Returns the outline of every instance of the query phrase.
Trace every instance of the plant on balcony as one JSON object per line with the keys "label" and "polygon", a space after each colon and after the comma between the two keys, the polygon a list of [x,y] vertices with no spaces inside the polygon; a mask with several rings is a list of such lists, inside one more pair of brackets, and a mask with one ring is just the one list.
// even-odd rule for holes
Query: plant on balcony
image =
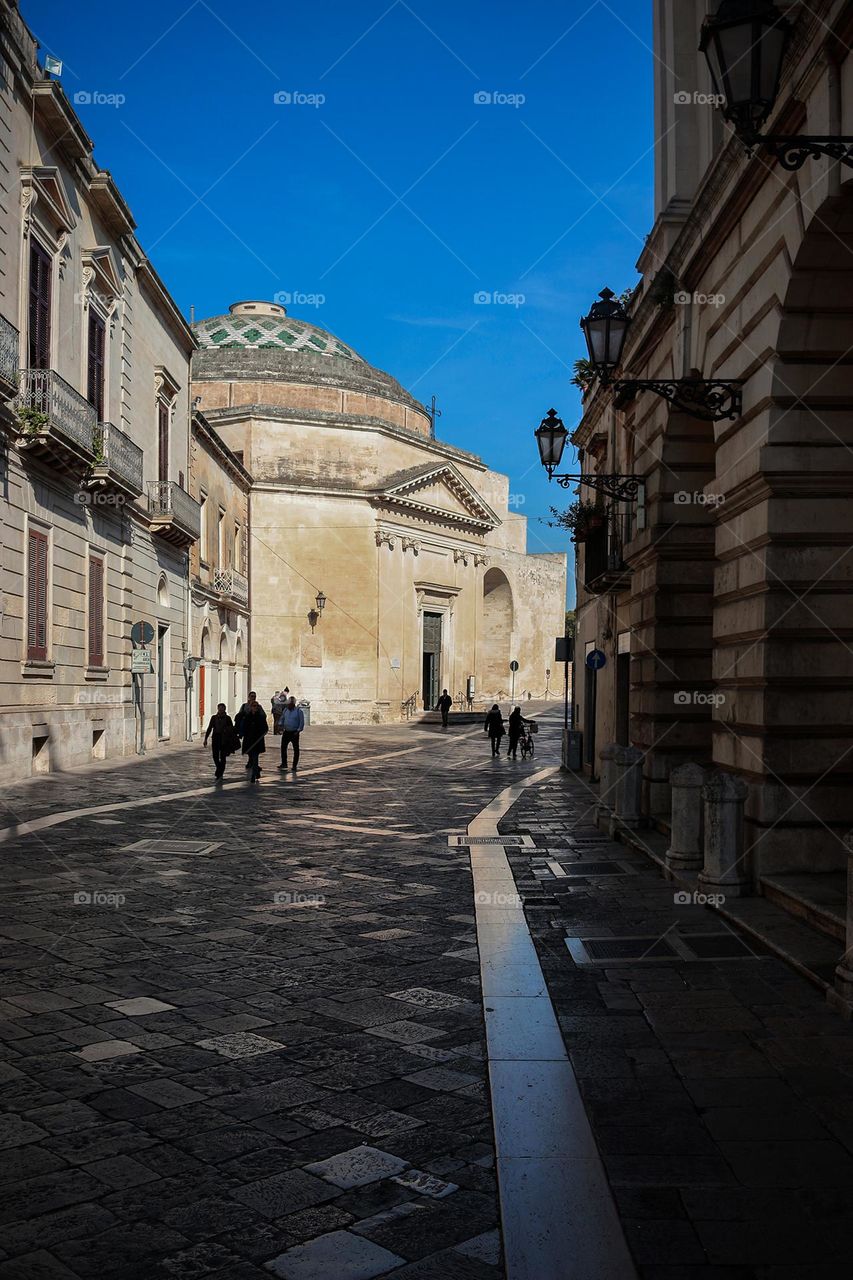
{"label": "plant on balcony", "polygon": [[15,410],[25,435],[36,435],[49,424],[49,415],[31,406],[25,405],[18,405]]}
{"label": "plant on balcony", "polygon": [[554,518],[551,522],[552,526],[562,528],[571,532],[576,543],[584,542],[591,531],[603,526],[605,518],[604,513],[600,507],[578,498],[571,506],[562,512],[555,508],[551,507],[551,513]]}
{"label": "plant on balcony", "polygon": [[106,446],[104,433],[102,429],[98,428],[93,433],[92,446],[94,457],[94,466],[103,466],[106,462]]}

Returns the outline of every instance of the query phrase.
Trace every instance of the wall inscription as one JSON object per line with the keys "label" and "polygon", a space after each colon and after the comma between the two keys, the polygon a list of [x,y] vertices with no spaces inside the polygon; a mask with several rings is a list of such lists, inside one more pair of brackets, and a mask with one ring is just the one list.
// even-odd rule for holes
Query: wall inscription
{"label": "wall inscription", "polygon": [[301,637],[300,650],[300,665],[304,668],[318,668],[323,666],[323,653],[321,636],[311,633],[303,633]]}

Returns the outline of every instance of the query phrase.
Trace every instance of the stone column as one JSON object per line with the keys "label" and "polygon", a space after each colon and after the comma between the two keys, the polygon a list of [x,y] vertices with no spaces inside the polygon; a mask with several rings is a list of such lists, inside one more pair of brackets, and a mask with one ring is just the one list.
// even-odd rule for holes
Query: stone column
{"label": "stone column", "polygon": [[615,816],[620,826],[635,829],[640,826],[642,816],[641,807],[643,778],[642,773],[644,752],[632,747],[618,747],[614,755],[614,764],[618,772],[616,790],[617,799]]}
{"label": "stone column", "polygon": [[748,792],[748,785],[735,775],[719,771],[711,775],[702,788],[704,804],[704,867],[699,876],[699,883],[713,893],[722,893],[727,897],[738,897],[752,894],[752,884],[744,864],[744,807]]}
{"label": "stone column", "polygon": [[607,826],[610,816],[615,809],[617,796],[616,785],[617,772],[615,765],[615,757],[619,749],[618,744],[609,743],[600,750],[600,780],[599,797],[596,809],[596,826]]}
{"label": "stone column", "polygon": [[853,1011],[853,830],[844,839],[848,860],[846,898],[846,949],[836,969],[835,978],[835,987],[837,995],[841,997],[844,1003]]}
{"label": "stone column", "polygon": [[671,824],[671,841],[665,856],[667,866],[674,871],[701,871],[704,863],[703,786],[708,777],[706,769],[696,763],[689,763],[673,769],[670,778],[672,797]]}

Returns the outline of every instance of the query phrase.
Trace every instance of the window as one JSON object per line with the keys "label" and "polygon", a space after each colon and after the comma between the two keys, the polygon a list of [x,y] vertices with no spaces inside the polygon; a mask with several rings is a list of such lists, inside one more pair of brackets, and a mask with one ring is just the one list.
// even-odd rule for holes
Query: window
{"label": "window", "polygon": [[209,563],[208,558],[208,532],[207,509],[207,494],[201,491],[199,495],[200,515],[199,553],[201,562],[205,564]]}
{"label": "window", "polygon": [[226,536],[225,532],[226,524],[226,512],[220,508],[218,514],[218,547],[217,545],[218,556],[217,567],[223,570],[226,566]]}
{"label": "window", "polygon": [[165,482],[169,480],[170,414],[169,405],[161,399],[157,401],[158,409],[158,481]]}
{"label": "window", "polygon": [[87,398],[96,411],[98,423],[104,422],[106,331],[106,325],[101,316],[89,307],[88,346]]}
{"label": "window", "polygon": [[48,621],[47,617],[48,603],[48,534],[31,528],[28,533],[27,582],[27,661],[47,661]]}
{"label": "window", "polygon": [[234,527],[234,542],[233,565],[234,569],[238,572],[242,572],[242,536],[241,527],[238,522]]}
{"label": "window", "polygon": [[50,368],[52,258],[38,242],[32,240],[30,246],[29,307],[28,340],[29,349],[28,368],[46,370]]}
{"label": "window", "polygon": [[104,558],[98,555],[90,555],[89,562],[88,604],[88,666],[93,667],[101,667],[105,665],[104,652]]}

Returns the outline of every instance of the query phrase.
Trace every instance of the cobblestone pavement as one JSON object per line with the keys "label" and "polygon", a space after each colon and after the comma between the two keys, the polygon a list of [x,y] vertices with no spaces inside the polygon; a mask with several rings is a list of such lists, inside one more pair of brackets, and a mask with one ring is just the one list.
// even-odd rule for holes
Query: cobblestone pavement
{"label": "cobblestone pavement", "polygon": [[644,1280],[845,1280],[853,1273],[853,1029],[827,1007],[820,993],[778,959],[757,953],[702,904],[676,902],[673,888],[643,856],[608,840],[593,825],[589,790],[558,775],[529,790],[500,824],[500,831],[533,835],[536,851],[507,850],[549,989],[637,1266]]}
{"label": "cobblestone pavement", "polygon": [[26,1280],[188,1277],[394,1277],[489,1280],[502,1276],[469,855],[447,844],[506,783],[541,766],[492,760],[481,730],[395,729],[308,730],[298,781],[280,772],[273,738],[260,787],[246,787],[240,762],[231,761],[225,787],[214,788],[209,754],[199,746],[142,761],[40,780],[6,791],[2,851],[0,1049],[0,1278]]}

